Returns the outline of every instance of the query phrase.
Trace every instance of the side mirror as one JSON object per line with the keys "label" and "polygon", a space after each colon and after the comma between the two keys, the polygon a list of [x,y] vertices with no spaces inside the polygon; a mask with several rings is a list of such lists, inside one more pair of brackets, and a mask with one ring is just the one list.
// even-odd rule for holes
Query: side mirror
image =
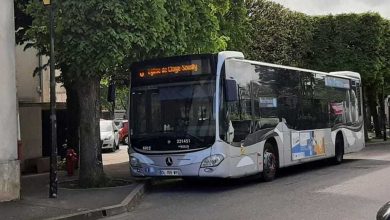
{"label": "side mirror", "polygon": [[226,79],[225,82],[226,100],[227,102],[231,102],[238,101],[238,93],[237,84],[236,80],[232,79]]}

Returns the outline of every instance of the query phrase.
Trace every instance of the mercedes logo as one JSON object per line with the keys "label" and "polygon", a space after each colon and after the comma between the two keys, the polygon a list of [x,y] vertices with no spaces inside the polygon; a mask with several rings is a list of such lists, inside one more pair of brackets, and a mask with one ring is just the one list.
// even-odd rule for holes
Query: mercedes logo
{"label": "mercedes logo", "polygon": [[167,166],[171,166],[173,163],[173,161],[171,157],[167,157],[165,161],[166,161]]}

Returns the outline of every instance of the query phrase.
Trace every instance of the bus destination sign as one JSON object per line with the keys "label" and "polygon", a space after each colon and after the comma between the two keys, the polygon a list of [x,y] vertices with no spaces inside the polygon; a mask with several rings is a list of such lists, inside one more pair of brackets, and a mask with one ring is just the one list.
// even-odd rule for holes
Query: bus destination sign
{"label": "bus destination sign", "polygon": [[200,69],[199,65],[193,63],[191,64],[175,65],[159,67],[154,67],[139,71],[137,75],[138,75],[139,78],[151,78],[162,77],[170,75],[180,75],[185,73],[189,73],[198,72]]}

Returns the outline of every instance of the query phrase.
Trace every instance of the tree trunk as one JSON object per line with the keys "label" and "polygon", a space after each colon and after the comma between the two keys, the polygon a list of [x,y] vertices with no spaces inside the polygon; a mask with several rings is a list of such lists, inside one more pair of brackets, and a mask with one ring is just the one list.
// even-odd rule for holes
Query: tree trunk
{"label": "tree trunk", "polygon": [[362,91],[363,107],[362,111],[363,111],[364,130],[365,141],[367,142],[369,139],[368,132],[368,128],[370,121],[367,112],[367,105],[366,90],[363,86],[362,89]]}
{"label": "tree trunk", "polygon": [[375,88],[372,87],[367,89],[368,105],[369,103],[370,112],[373,118],[374,127],[375,131],[375,136],[378,138],[382,137],[381,136],[381,128],[380,128],[378,115],[377,106],[378,106],[376,97],[377,97]]}
{"label": "tree trunk", "polygon": [[80,121],[79,102],[77,92],[74,87],[75,87],[73,84],[69,83],[64,83],[65,89],[66,87],[67,103],[67,129],[68,127],[67,134],[67,145],[71,147],[79,154],[80,151],[79,146],[79,129]]}
{"label": "tree trunk", "polygon": [[107,180],[104,173],[102,159],[100,141],[100,131],[99,127],[100,115],[100,78],[88,78],[86,79],[79,79],[75,84],[79,99],[80,113],[80,162],[79,183],[81,187],[94,187],[103,186]]}
{"label": "tree trunk", "polygon": [[382,131],[381,135],[384,139],[384,135],[386,135],[386,120],[384,100],[384,96],[383,91],[382,91],[378,93],[379,106],[380,112],[380,117],[379,115],[380,120],[378,121],[380,121],[379,125],[383,132]]}

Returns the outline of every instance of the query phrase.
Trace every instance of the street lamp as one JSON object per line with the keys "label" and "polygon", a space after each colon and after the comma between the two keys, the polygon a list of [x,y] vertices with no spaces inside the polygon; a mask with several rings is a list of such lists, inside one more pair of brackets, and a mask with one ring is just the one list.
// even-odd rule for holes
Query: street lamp
{"label": "street lamp", "polygon": [[49,9],[50,31],[50,113],[51,135],[51,145],[50,168],[50,181],[49,194],[49,198],[57,198],[57,136],[56,115],[56,93],[55,88],[56,84],[55,79],[55,65],[54,42],[55,37],[54,28],[54,3],[50,0],[43,0],[43,4]]}

